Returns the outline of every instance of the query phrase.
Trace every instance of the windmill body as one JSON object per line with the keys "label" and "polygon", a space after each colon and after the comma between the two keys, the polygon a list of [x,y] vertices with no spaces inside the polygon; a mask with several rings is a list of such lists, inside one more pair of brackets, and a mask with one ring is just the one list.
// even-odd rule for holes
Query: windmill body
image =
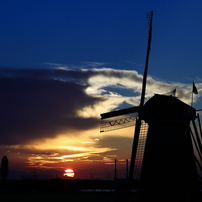
{"label": "windmill body", "polygon": [[[143,201],[181,201],[183,197],[187,199],[185,201],[194,202],[197,195],[197,186],[198,178],[190,132],[190,121],[195,119],[196,115],[195,109],[172,96],[158,95],[154,95],[144,106],[143,111],[145,120],[149,126],[145,148],[141,174],[141,185]],[[187,190],[184,192],[181,190]],[[185,194],[185,196],[181,195]]]}

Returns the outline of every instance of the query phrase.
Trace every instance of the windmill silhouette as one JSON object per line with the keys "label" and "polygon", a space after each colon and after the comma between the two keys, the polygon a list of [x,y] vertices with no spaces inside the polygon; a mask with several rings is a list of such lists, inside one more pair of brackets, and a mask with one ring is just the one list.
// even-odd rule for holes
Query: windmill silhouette
{"label": "windmill silhouette", "polygon": [[[193,202],[197,200],[198,183],[199,173],[202,172],[202,157],[201,153],[202,149],[201,138],[201,129],[199,116],[194,108],[186,104],[175,97],[176,89],[169,93],[161,95],[156,94],[145,103],[144,104],[147,79],[148,65],[152,35],[152,27],[153,11],[147,13],[148,27],[148,41],[145,66],[142,85],[142,90],[140,104],[139,106],[101,114],[101,132],[113,130],[135,125],[135,129],[131,157],[128,181],[128,190],[126,200],[129,200],[129,195],[133,179],[137,179],[140,180],[139,192],[140,193],[141,201],[160,201],[188,201]],[[197,117],[199,130],[196,125],[195,120]]]}

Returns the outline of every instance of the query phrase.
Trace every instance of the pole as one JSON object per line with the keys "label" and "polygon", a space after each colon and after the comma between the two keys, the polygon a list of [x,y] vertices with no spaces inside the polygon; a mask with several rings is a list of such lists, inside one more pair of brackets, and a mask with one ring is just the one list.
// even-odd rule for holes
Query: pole
{"label": "pole", "polygon": [[191,103],[191,107],[193,107],[193,92],[192,90],[192,94]]}
{"label": "pole", "polygon": [[126,159],[126,179],[128,179],[128,159]]}
{"label": "pole", "polygon": [[115,158],[115,160],[114,173],[114,180],[118,179],[117,178],[117,162]]}

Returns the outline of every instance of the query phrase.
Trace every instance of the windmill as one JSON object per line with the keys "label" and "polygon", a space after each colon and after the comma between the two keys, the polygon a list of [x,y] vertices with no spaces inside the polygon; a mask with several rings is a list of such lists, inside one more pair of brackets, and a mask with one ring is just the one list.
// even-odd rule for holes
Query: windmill
{"label": "windmill", "polygon": [[[149,57],[152,37],[152,27],[153,11],[147,13],[148,27],[148,41],[145,66],[142,85],[142,92],[139,106],[101,114],[101,132],[113,130],[135,125],[135,129],[131,157],[128,181],[128,196],[130,192],[133,178],[140,179],[141,185],[139,188],[142,189],[142,201],[172,201],[178,201],[185,197],[187,201],[193,202],[193,195],[196,195],[198,178],[197,168],[202,173],[202,157],[201,153],[202,149],[201,145],[201,131],[199,115],[197,114],[195,109],[179,100],[175,96],[175,90],[167,94],[161,95],[155,95],[144,104],[146,87]],[[197,128],[195,122],[196,117],[198,120],[199,131]],[[181,189],[188,189],[183,196]],[[188,177],[183,188],[184,178]],[[172,182],[173,188],[167,184]],[[155,180],[159,184],[155,186]],[[190,122],[192,122],[192,126],[190,126]]]}

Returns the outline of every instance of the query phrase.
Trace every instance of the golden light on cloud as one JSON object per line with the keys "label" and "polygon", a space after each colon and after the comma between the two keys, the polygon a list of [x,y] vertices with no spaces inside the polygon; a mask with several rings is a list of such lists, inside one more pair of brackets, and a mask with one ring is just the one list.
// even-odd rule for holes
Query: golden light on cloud
{"label": "golden light on cloud", "polygon": [[114,147],[101,146],[100,143],[101,139],[98,138],[100,134],[96,135],[94,130],[87,131],[82,133],[84,134],[79,134],[73,137],[68,134],[62,134],[52,139],[48,138],[42,140],[44,141],[38,141],[30,142],[30,144],[24,145],[19,145],[11,146],[6,149],[18,149],[31,150],[33,154],[27,155],[28,165],[34,166],[34,165],[39,167],[46,165],[63,163],[68,162],[85,162],[87,163],[96,161],[100,161],[105,162],[110,160],[109,158],[105,158],[105,153],[108,152],[116,151],[116,148]]}
{"label": "golden light on cloud", "polygon": [[71,169],[66,169],[63,175],[69,177],[73,178],[75,175],[74,171]]}
{"label": "golden light on cloud", "polygon": [[[109,137],[109,133],[100,134],[99,129],[86,130],[81,132],[76,130],[76,136],[74,131],[68,131],[53,138],[49,138],[39,139],[28,143],[23,145],[16,145],[4,146],[4,149],[14,152],[19,153],[23,157],[26,162],[26,167],[38,167],[42,168],[63,167],[63,170],[66,165],[65,163],[87,163],[98,162],[109,163],[113,161],[116,157],[119,145],[115,143],[111,144],[107,139]],[[133,132],[134,128],[132,126],[132,131],[129,129],[124,129],[124,134],[122,130],[118,131],[114,131],[110,132],[110,137],[121,137],[119,136],[129,137],[133,136]],[[121,154],[121,157],[125,154]],[[120,154],[117,155],[120,157]]]}
{"label": "golden light on cloud", "polygon": [[[88,162],[93,161],[98,161],[97,158],[100,160],[101,161],[109,161],[110,159],[105,157],[100,157],[104,152],[112,151],[116,149],[104,148],[95,148],[91,147],[88,152],[80,152],[82,153],[75,152],[74,154],[64,155],[59,154],[59,152],[57,156],[55,156],[55,152],[53,155],[52,153],[48,154],[39,154],[30,156],[28,159],[30,165],[39,165],[50,164],[61,163],[72,161],[84,161]],[[97,156],[96,160],[94,157]],[[100,158],[98,158],[99,156]]]}

